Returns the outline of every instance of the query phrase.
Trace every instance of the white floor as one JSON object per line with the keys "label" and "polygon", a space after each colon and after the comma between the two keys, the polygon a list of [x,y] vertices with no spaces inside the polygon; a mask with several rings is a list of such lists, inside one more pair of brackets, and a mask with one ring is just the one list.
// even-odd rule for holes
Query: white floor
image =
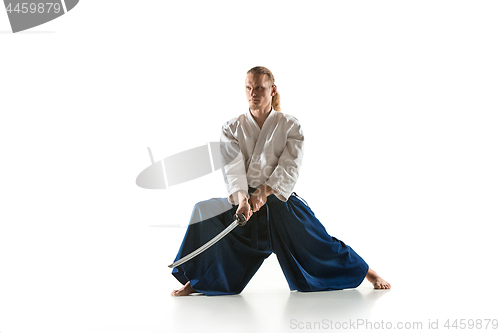
{"label": "white floor", "polygon": [[[450,319],[450,325],[457,319],[500,319],[498,315],[500,309],[496,301],[499,295],[494,287],[479,288],[460,284],[447,279],[436,279],[436,283],[432,283],[432,272],[426,272],[420,276],[386,276],[393,284],[393,290],[374,290],[369,282],[365,281],[359,288],[349,290],[309,293],[291,292],[280,282],[284,279],[280,274],[276,259],[271,257],[248,287],[240,296],[216,297],[194,296],[168,299],[173,327],[186,329],[190,332],[196,332],[211,326],[222,332],[231,332],[236,330],[246,332],[287,332],[319,330],[356,331],[397,329],[399,324],[404,328],[422,331],[431,330],[429,325],[438,325],[440,330],[445,330],[446,319]],[[266,286],[266,276],[271,282]]]}
{"label": "white floor", "polygon": [[[38,332],[63,333],[192,332],[210,331],[225,332],[287,332],[319,330],[362,331],[367,328],[379,330],[387,329],[387,325],[422,325],[422,332],[438,319],[441,330],[447,319],[499,319],[498,292],[495,281],[497,268],[485,267],[465,270],[468,259],[464,257],[464,269],[450,270],[445,265],[443,270],[423,260],[407,264],[401,260],[404,256],[412,257],[410,246],[379,260],[379,267],[372,266],[393,285],[393,290],[373,290],[367,280],[357,289],[310,293],[290,292],[274,255],[267,259],[241,295],[209,297],[201,295],[182,297],[170,297],[170,292],[181,285],[171,276],[167,267],[185,230],[181,228],[162,228],[150,227],[92,230],[66,230],[73,238],[54,242],[58,234],[51,231],[30,232],[19,227],[17,236],[12,229],[10,234],[17,237],[9,245],[16,252],[11,261],[4,260],[0,302],[0,333],[29,333]],[[470,243],[469,250],[480,253],[481,249]],[[422,258],[432,255],[431,250],[421,253]],[[485,263],[479,259],[478,264]]]}

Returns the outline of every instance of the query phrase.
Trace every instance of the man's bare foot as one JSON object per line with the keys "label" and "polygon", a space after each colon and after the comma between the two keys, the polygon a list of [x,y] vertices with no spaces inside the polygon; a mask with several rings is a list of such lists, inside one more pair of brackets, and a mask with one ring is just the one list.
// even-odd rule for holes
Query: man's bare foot
{"label": "man's bare foot", "polygon": [[192,293],[196,293],[197,291],[192,288],[190,284],[190,281],[188,281],[185,285],[178,290],[174,290],[171,294],[171,296],[186,296]]}
{"label": "man's bare foot", "polygon": [[367,280],[369,280],[373,285],[375,290],[376,289],[391,289],[391,285],[386,281],[380,277],[377,273],[370,268],[366,276]]}

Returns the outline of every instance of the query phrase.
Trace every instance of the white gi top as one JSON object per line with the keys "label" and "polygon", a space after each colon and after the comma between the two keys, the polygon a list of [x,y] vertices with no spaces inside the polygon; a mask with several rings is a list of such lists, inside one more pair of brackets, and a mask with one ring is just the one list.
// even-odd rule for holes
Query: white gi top
{"label": "white gi top", "polygon": [[248,198],[248,187],[257,188],[264,183],[273,189],[277,198],[283,201],[287,201],[292,192],[299,174],[303,153],[303,143],[304,137],[298,120],[292,116],[272,109],[261,129],[249,111],[226,122],[222,127],[221,140],[221,153],[223,157],[222,168],[228,192],[228,199],[231,204],[238,204],[237,191],[244,191]]}

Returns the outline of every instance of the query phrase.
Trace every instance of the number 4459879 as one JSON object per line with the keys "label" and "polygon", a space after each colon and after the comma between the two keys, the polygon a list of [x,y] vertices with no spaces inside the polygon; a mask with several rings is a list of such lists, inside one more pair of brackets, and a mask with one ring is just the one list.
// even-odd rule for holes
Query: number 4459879
{"label": "number 4459879", "polygon": [[497,319],[467,319],[469,320],[463,319],[456,319],[453,321],[449,319],[445,322],[444,326],[448,329],[487,329],[489,328],[496,329],[500,326]]}
{"label": "number 4459879", "polygon": [[19,13],[51,13],[49,12],[58,13],[61,11],[61,5],[58,3],[17,3],[13,8],[12,3],[9,3],[6,8],[7,12],[10,13],[14,12]]}

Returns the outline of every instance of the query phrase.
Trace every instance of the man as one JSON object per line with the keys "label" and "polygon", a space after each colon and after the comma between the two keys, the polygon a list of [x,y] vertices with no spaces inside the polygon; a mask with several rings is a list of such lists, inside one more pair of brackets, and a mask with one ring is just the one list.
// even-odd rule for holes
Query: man
{"label": "man", "polygon": [[[391,285],[374,272],[354,250],[338,239],[329,235],[323,226],[315,217],[309,206],[292,191],[299,174],[303,151],[304,138],[298,119],[280,112],[279,97],[273,75],[267,68],[258,66],[248,70],[245,82],[246,95],[249,105],[249,111],[225,123],[222,129],[221,145],[224,162],[223,171],[228,191],[228,200],[213,199],[197,204],[192,215],[206,215],[206,219],[201,218],[202,222],[190,225],[176,259],[192,251],[210,239],[230,223],[235,212],[244,214],[248,222],[246,226],[237,228],[207,251],[174,269],[172,273],[184,286],[172,292],[172,296],[183,296],[198,292],[208,295],[223,295],[240,293],[266,258],[272,253],[276,254],[291,290],[306,291],[334,290],[358,287],[365,277],[378,289],[390,289]],[[227,200],[231,204],[226,212],[213,217],[204,213],[226,207]]]}

